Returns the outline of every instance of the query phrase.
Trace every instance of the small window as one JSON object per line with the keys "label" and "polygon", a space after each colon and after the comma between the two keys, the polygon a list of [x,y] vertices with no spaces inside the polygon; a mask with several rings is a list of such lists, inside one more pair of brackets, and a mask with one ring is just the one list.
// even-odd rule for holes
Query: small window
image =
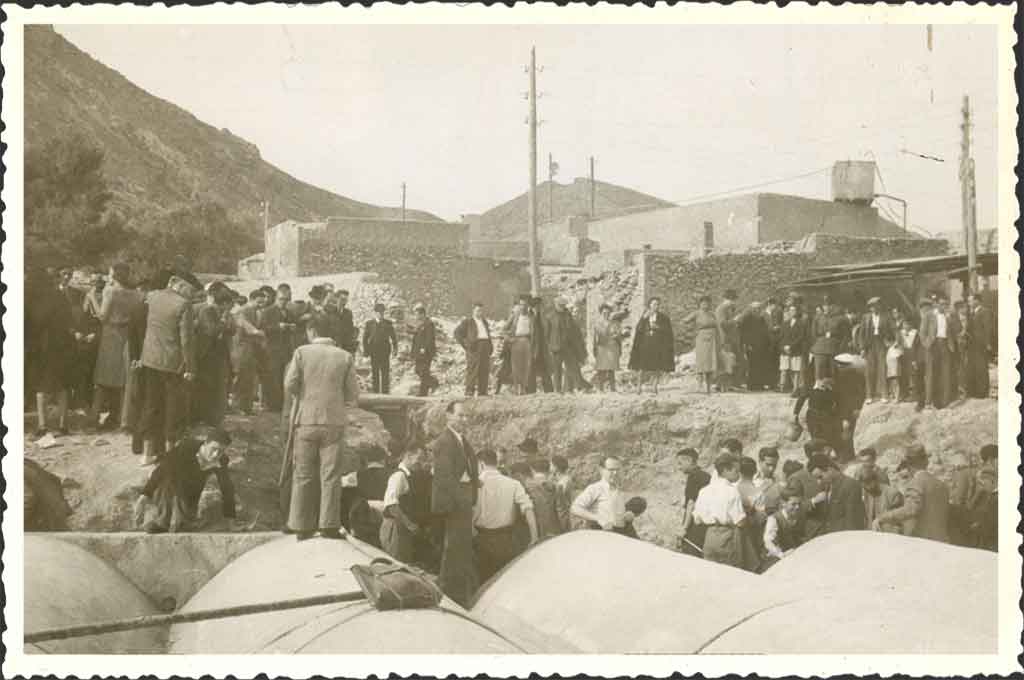
{"label": "small window", "polygon": [[704,247],[709,250],[714,248],[714,227],[713,223],[709,221],[704,221]]}

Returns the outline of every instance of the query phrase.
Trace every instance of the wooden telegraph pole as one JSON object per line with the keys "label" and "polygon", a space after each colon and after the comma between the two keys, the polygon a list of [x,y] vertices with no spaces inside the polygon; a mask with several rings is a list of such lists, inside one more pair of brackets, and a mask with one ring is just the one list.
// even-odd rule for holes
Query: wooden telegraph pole
{"label": "wooden telegraph pole", "polygon": [[402,188],[402,194],[401,215],[402,221],[405,222],[406,220],[406,184],[404,181],[401,186]]}
{"label": "wooden telegraph pole", "polygon": [[971,128],[969,96],[965,95],[963,99],[961,133],[962,133],[960,167],[959,173],[962,192],[962,220],[964,235],[964,243],[968,261],[968,271],[966,279],[966,284],[969,291],[973,292],[977,291],[977,239],[975,175],[974,162],[971,156],[970,141]]}
{"label": "wooden telegraph pole", "polygon": [[595,180],[595,173],[594,169],[595,165],[594,156],[589,156],[590,172],[589,184],[590,192],[590,214],[591,218],[595,218],[596,189]]}
{"label": "wooden telegraph pole", "polygon": [[554,221],[553,190],[554,184],[555,165],[553,159],[553,155],[549,153],[548,173],[549,177],[549,223]]}
{"label": "wooden telegraph pole", "polygon": [[529,74],[529,174],[530,180],[528,196],[530,272],[531,284],[531,294],[536,297],[540,291],[539,255],[536,188],[537,180],[537,117],[536,68],[535,47],[531,47]]}

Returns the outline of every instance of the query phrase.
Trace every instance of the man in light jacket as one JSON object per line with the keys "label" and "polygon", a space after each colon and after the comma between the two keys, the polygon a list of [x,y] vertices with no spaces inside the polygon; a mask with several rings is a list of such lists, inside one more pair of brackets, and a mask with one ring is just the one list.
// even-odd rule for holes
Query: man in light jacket
{"label": "man in light jacket", "polygon": [[330,335],[330,325],[324,317],[316,316],[307,323],[308,344],[296,349],[285,376],[285,392],[294,399],[291,440],[293,467],[287,527],[301,540],[311,538],[316,530],[325,538],[341,538],[341,477],[358,469],[358,458],[345,448],[344,437],[348,407],[355,407],[359,392],[354,363],[351,355],[336,345]]}

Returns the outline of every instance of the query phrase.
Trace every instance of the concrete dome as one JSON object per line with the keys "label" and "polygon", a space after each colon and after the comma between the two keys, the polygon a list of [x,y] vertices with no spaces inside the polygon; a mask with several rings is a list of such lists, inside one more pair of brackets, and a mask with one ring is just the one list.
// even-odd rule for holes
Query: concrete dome
{"label": "concrete dome", "polygon": [[[25,534],[25,603],[25,631],[30,632],[57,627],[106,621],[158,613],[147,597],[116,569],[99,557],[73,544],[39,534]],[[27,645],[27,653],[76,654],[147,653],[163,651],[165,629],[149,628],[140,630],[114,633]]]}
{"label": "concrete dome", "polygon": [[[365,601],[174,625],[170,630],[169,652],[191,654],[208,653],[405,653],[496,654],[517,653],[523,651],[486,627],[469,619],[461,608],[445,598],[440,609],[377,612]],[[213,608],[360,590],[349,569],[354,564],[364,564],[384,554],[360,542],[317,539],[299,542],[293,537],[282,537],[252,549],[228,565],[210,581],[181,609],[185,612]]]}
{"label": "concrete dome", "polygon": [[744,571],[673,552],[649,543],[606,532],[577,530],[540,543],[509,565],[483,588],[472,609],[472,615],[534,653],[693,653],[716,634],[756,610],[781,601],[763,588],[761,578]]}

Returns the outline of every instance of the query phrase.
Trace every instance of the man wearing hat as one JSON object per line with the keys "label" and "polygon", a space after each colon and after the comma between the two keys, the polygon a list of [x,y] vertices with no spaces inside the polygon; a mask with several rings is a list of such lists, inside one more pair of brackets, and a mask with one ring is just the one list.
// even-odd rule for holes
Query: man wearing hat
{"label": "man wearing hat", "polygon": [[371,359],[372,391],[388,395],[390,387],[390,358],[397,353],[397,339],[392,322],[384,317],[386,306],[378,301],[374,306],[374,317],[366,322],[363,332],[363,352]]}
{"label": "man wearing hat", "polygon": [[860,326],[860,338],[861,354],[866,361],[865,379],[866,393],[866,403],[870,404],[879,399],[883,402],[887,402],[886,367],[886,355],[888,346],[894,341],[895,334],[890,317],[882,312],[880,297],[873,297],[868,300],[868,313],[863,316]]}
{"label": "man wearing hat", "polygon": [[906,450],[903,464],[909,467],[913,475],[904,492],[904,502],[902,506],[879,515],[872,523],[872,530],[881,531],[883,525],[893,523],[905,523],[912,520],[909,535],[948,543],[949,492],[946,485],[927,471],[928,463],[928,456],[923,446],[916,444]]}
{"label": "man wearing hat", "polygon": [[951,342],[955,342],[955,336],[951,335],[950,321],[946,312],[943,298],[936,296],[935,302],[922,309],[919,333],[919,340],[924,358],[924,388],[918,404],[926,408],[942,408],[949,402],[951,389]]}
{"label": "man wearing hat", "polygon": [[144,374],[143,380],[144,392],[140,426],[144,442],[144,465],[153,464],[176,439],[188,416],[188,385],[195,378],[195,358],[192,295],[202,287],[191,273],[170,276],[166,289],[152,291],[147,300],[148,306],[145,332],[139,364]]}
{"label": "man wearing hat", "polygon": [[832,377],[833,371],[833,358],[841,349],[849,337],[850,329],[846,319],[832,303],[830,297],[826,295],[822,303],[822,313],[813,321],[813,343],[810,348],[814,373],[814,381]]}
{"label": "man wearing hat", "polygon": [[425,304],[417,303],[414,307],[415,319],[409,330],[412,336],[411,350],[413,357],[416,374],[419,378],[418,396],[426,396],[440,384],[431,374],[431,364],[436,354],[435,329],[433,321],[427,316]]}

